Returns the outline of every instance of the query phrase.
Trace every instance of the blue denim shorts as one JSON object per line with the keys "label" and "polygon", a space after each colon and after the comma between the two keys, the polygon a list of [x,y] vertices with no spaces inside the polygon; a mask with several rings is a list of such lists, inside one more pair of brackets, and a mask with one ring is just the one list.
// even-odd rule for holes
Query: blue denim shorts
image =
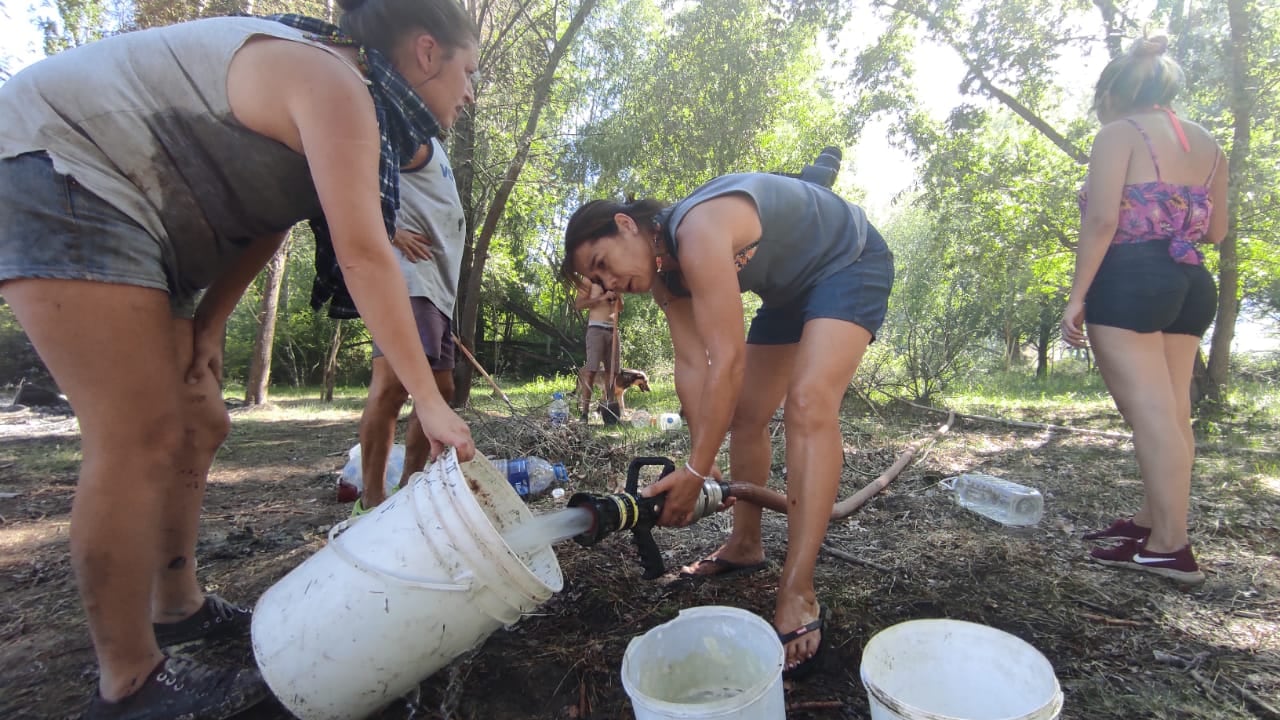
{"label": "blue denim shorts", "polygon": [[862,255],[851,265],[822,280],[795,300],[780,306],[762,306],[757,312],[750,326],[746,343],[761,345],[793,344],[799,342],[805,322],[819,318],[831,318],[849,321],[868,330],[874,339],[885,318],[889,296],[894,278],[894,258],[885,241],[875,228],[868,224],[867,237]]}
{"label": "blue denim shorts", "polygon": [[0,281],[23,278],[85,280],[158,289],[169,293],[175,317],[192,317],[197,296],[179,297],[173,292],[165,268],[160,243],[135,221],[82,186],[74,178],[57,173],[46,153],[31,153],[0,160]]}

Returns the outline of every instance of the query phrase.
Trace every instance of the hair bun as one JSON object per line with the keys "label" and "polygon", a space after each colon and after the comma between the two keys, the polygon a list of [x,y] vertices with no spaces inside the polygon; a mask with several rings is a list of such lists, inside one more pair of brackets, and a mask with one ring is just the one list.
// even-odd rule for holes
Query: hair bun
{"label": "hair bun", "polygon": [[[1164,35],[1158,35],[1136,40],[1130,50],[1130,53],[1136,56],[1157,56],[1165,54],[1169,45],[1168,37]],[[355,0],[359,2],[363,0]]]}

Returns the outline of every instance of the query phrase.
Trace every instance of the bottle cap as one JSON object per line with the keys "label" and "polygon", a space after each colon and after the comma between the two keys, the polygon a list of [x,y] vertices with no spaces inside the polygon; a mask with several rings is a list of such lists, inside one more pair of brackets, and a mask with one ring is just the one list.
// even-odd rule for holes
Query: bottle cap
{"label": "bottle cap", "polygon": [[552,498],[557,499],[562,498],[567,492],[562,488],[554,488],[551,493]]}

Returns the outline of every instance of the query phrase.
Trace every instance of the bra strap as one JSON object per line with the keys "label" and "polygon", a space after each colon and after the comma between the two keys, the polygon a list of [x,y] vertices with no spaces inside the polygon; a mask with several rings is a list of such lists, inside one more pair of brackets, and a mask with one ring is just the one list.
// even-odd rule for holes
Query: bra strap
{"label": "bra strap", "polygon": [[1133,126],[1141,135],[1147,147],[1153,166],[1156,176],[1157,182],[1161,181],[1161,175],[1157,156],[1151,140],[1149,136],[1146,132],[1136,121],[1131,118],[1124,118],[1126,122]]}

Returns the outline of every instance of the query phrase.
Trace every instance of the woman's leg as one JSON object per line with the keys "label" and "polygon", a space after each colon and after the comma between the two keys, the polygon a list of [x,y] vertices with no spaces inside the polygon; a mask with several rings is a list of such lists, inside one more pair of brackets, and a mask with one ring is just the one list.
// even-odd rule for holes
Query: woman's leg
{"label": "woman's leg", "polygon": [[[1184,361],[1171,368],[1166,352],[1167,338],[1163,333],[1140,333],[1110,326],[1089,325],[1088,334],[1105,382],[1121,413],[1132,428],[1134,445],[1145,494],[1143,506],[1149,517],[1138,517],[1140,525],[1149,519],[1152,533],[1145,546],[1151,552],[1172,552],[1187,545],[1186,523],[1189,501],[1191,454],[1188,446],[1189,424],[1189,366],[1186,375],[1187,386],[1175,389],[1175,376],[1182,376]],[[1175,339],[1173,345],[1185,352],[1188,345]]]}
{"label": "woman's leg", "polygon": [[375,507],[385,500],[384,481],[388,456],[394,442],[397,419],[408,394],[384,356],[374,357],[372,364],[372,376],[369,393],[362,415],[359,430],[363,486],[362,505],[367,510]]}
{"label": "woman's leg", "polygon": [[71,512],[71,560],[100,668],[99,691],[110,702],[134,692],[163,658],[153,636],[151,605],[153,583],[161,558],[160,519],[183,437],[181,404],[175,390],[182,381],[182,371],[175,357],[172,319],[167,293],[153,289],[75,280],[24,279],[8,281],[0,289],[60,388],[66,394],[80,424],[83,462]]}
{"label": "woman's leg", "polygon": [[[772,462],[772,446],[769,431],[769,424],[785,395],[789,373],[798,346],[794,344],[771,345],[747,344],[743,384],[730,428],[730,474],[733,481],[763,486],[767,483]],[[761,532],[762,507],[748,503],[736,503],[733,508],[734,519],[730,537],[710,558],[736,564],[758,563],[764,559]],[[725,567],[714,563],[699,562],[684,568],[685,574],[717,574]]]}
{"label": "woman's leg", "polygon": [[[230,420],[222,397],[220,380],[206,371],[197,385],[180,382],[176,390],[183,415],[183,436],[174,477],[166,484],[160,518],[160,559],[152,599],[152,621],[158,623],[173,623],[191,616],[203,606],[204,595],[196,576],[195,552],[200,515],[208,476],[214,458],[230,431]],[[173,319],[174,354],[178,367],[185,371],[193,358],[193,322],[186,319]]]}
{"label": "woman's leg", "polygon": [[[773,625],[781,632],[789,632],[818,618],[819,614],[813,579],[818,552],[827,530],[831,511],[837,496],[843,461],[843,446],[839,423],[839,411],[845,392],[873,336],[865,328],[850,322],[819,317],[805,324],[792,372],[785,402],[788,515],[788,550],[780,581]],[[787,646],[787,665],[797,664],[816,653],[820,642],[819,633],[807,633]]]}

